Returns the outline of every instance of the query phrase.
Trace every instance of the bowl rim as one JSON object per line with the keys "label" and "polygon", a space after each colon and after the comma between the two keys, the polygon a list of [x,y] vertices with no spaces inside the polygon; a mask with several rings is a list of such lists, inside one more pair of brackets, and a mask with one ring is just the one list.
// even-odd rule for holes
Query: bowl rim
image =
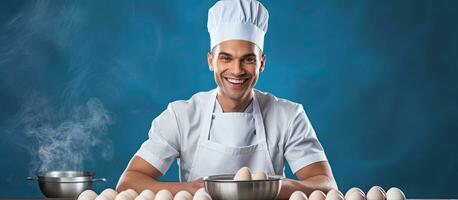
{"label": "bowl rim", "polygon": [[[66,170],[53,170],[49,171],[40,171],[36,173],[36,174],[38,181],[51,182],[68,182],[66,183],[75,182],[92,182],[93,177],[95,173],[87,171]],[[59,174],[69,174],[73,176],[59,176]],[[53,175],[56,174],[58,175]]]}
{"label": "bowl rim", "polygon": [[264,180],[233,180],[233,176],[234,178],[235,174],[222,174],[220,175],[212,175],[203,177],[203,181],[206,182],[216,182],[233,183],[237,183],[242,182],[246,183],[251,182],[275,182],[284,179],[284,177],[283,176],[275,175],[267,175],[268,179]]}

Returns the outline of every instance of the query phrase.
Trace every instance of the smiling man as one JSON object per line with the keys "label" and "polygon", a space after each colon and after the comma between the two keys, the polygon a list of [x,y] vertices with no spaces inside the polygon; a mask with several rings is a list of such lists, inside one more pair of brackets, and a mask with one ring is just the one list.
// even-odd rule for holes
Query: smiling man
{"label": "smiling man", "polygon": [[[233,174],[242,167],[247,166],[254,172],[264,172],[270,175],[284,175],[284,160],[286,159],[298,180],[283,179],[279,199],[288,199],[292,192],[299,190],[309,194],[314,190],[321,190],[325,192],[337,187],[323,149],[301,105],[254,89],[260,74],[265,70],[266,57],[263,52],[264,36],[267,30],[268,13],[262,4],[254,0],[225,0],[217,2],[209,11],[208,26],[211,42],[211,50],[208,54],[208,67],[213,72],[217,88],[211,91],[197,93],[188,100],[171,102],[163,113],[153,120],[148,139],[133,157],[119,181],[117,189],[121,191],[131,187],[139,192],[145,189],[150,189],[157,192],[163,188],[175,193],[183,189],[193,193],[203,186],[202,177],[221,174]],[[178,159],[181,182],[162,182],[158,180],[176,159]]]}

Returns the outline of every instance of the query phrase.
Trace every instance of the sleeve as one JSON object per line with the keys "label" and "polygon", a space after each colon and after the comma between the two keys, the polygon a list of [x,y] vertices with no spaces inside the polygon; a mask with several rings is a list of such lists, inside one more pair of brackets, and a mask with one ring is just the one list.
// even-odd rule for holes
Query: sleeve
{"label": "sleeve", "polygon": [[302,106],[298,105],[296,112],[292,120],[289,125],[288,132],[288,138],[286,139],[285,150],[284,155],[290,166],[293,173],[295,173],[302,168],[310,164],[321,161],[327,161],[325,153],[321,144],[320,143]]}
{"label": "sleeve", "polygon": [[151,127],[148,134],[149,138],[142,144],[140,148],[135,155],[140,157],[149,163],[156,168],[163,174],[165,174],[171,165],[174,160],[179,157],[180,148],[180,134],[175,113],[170,103],[166,110],[153,120]]}

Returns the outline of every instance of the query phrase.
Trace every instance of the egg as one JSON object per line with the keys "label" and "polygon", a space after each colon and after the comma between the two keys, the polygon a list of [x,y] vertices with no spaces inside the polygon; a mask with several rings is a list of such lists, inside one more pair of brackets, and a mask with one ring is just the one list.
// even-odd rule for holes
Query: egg
{"label": "egg", "polygon": [[382,191],[385,195],[386,193],[385,191],[382,187],[378,186],[373,186],[375,187]]}
{"label": "egg", "polygon": [[386,199],[389,200],[405,200],[406,198],[404,194],[399,188],[393,187],[389,189],[386,194]]}
{"label": "egg", "polygon": [[332,195],[337,195],[343,197],[344,196],[341,191],[334,189],[330,189],[332,190],[328,191],[327,196]]}
{"label": "egg", "polygon": [[115,197],[115,200],[132,200],[135,198],[132,198],[130,194],[129,194],[125,191],[121,192]]}
{"label": "egg", "polygon": [[367,200],[385,200],[386,198],[385,192],[384,192],[383,188],[382,188],[378,186],[373,186],[367,193]]}
{"label": "egg", "polygon": [[234,177],[234,180],[237,181],[244,181],[251,180],[251,172],[249,168],[247,167],[242,167],[242,168],[238,170]]}
{"label": "egg", "polygon": [[306,200],[308,199],[306,195],[301,191],[296,191],[292,193],[289,199],[290,200]]}
{"label": "egg", "polygon": [[131,189],[128,189],[124,191],[129,194],[132,198],[133,199],[135,199],[138,195],[138,194],[135,190]]}
{"label": "egg", "polygon": [[[144,196],[140,195],[139,195],[133,200],[150,200]],[[154,200],[153,198],[152,200]]]}
{"label": "egg", "polygon": [[204,192],[200,192],[195,194],[193,199],[191,200],[212,200],[211,196],[208,193]]}
{"label": "egg", "polygon": [[109,199],[113,200],[117,197],[116,196],[118,193],[114,190],[110,188],[106,189],[99,194],[101,195],[105,195],[103,196],[109,197]]}
{"label": "egg", "polygon": [[331,189],[327,194],[325,199],[328,200],[344,200],[343,194],[339,191],[335,189]]}
{"label": "egg", "polygon": [[366,200],[366,198],[364,194],[361,190],[357,188],[353,189],[353,188],[348,191],[347,192],[345,195],[345,199],[348,200]]}
{"label": "egg", "polygon": [[192,194],[186,191],[181,191],[177,193],[176,192],[174,199],[172,200],[192,200],[193,197]]}
{"label": "egg", "polygon": [[148,189],[147,189],[143,191],[139,194],[139,196],[143,196],[144,197],[148,200],[154,200],[154,199],[156,195],[155,193]]}
{"label": "egg", "polygon": [[252,180],[267,180],[267,174],[264,172],[260,172],[252,174]]}
{"label": "egg", "polygon": [[195,193],[196,194],[202,192],[207,193],[205,189],[206,188],[201,187],[203,188],[198,189]]}
{"label": "egg", "polygon": [[78,197],[77,200],[95,200],[97,196],[97,193],[93,192],[95,191],[90,190],[86,190],[82,192],[81,192]]}
{"label": "egg", "polygon": [[154,200],[173,200],[173,196],[171,192],[167,190],[163,189],[164,190],[160,190],[156,195]]}
{"label": "egg", "polygon": [[363,195],[364,197],[365,195],[365,194],[361,189],[356,187],[354,187],[350,188],[347,192],[346,191],[345,198],[352,193],[357,192]]}
{"label": "egg", "polygon": [[100,194],[101,195],[99,195],[94,199],[97,200],[111,200],[111,196],[110,198],[109,196]]}
{"label": "egg", "polygon": [[312,192],[309,197],[309,200],[324,200],[326,199],[326,195],[321,191],[320,190],[316,190]]}

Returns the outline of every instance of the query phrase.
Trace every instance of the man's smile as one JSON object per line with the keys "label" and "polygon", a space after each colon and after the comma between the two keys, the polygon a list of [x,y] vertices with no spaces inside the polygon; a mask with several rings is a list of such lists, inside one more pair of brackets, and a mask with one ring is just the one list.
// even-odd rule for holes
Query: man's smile
{"label": "man's smile", "polygon": [[231,88],[239,89],[243,86],[248,82],[249,78],[239,78],[227,77],[223,77]]}

